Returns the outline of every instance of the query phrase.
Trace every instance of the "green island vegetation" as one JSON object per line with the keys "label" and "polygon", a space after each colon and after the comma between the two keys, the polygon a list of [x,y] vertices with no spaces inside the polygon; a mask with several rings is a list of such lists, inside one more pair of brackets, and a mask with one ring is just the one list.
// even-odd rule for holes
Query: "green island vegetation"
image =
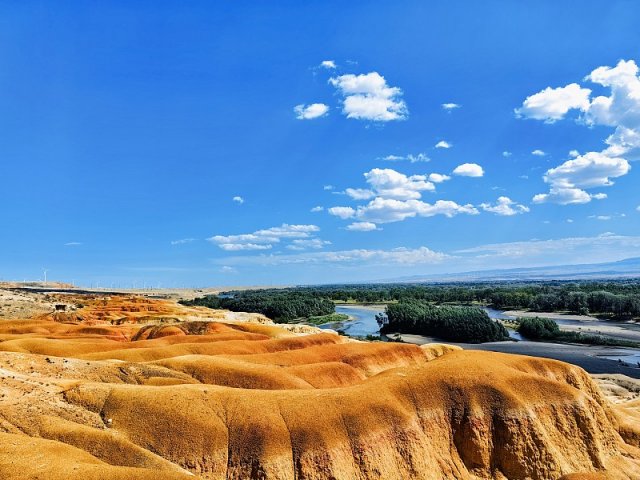
{"label": "green island vegetation", "polygon": [[389,322],[382,326],[381,333],[394,332],[417,334],[436,337],[449,341],[476,343],[505,340],[509,339],[508,331],[503,325],[490,319],[487,313],[480,308],[469,306],[436,306],[423,300],[407,299],[387,306],[386,313]]}
{"label": "green island vegetation", "polygon": [[295,321],[309,323],[315,325],[321,325],[329,323],[336,323],[343,322],[349,320],[350,316],[345,314],[339,313],[333,313],[328,315],[318,316],[313,316],[299,319],[295,319]]}
{"label": "green island vegetation", "polygon": [[330,299],[312,295],[306,292],[287,289],[280,290],[275,289],[267,290],[250,290],[238,292],[231,292],[221,295],[210,295],[186,301],[180,301],[183,305],[202,306],[214,309],[225,309],[236,312],[247,312],[260,313],[279,323],[287,323],[305,321],[309,319],[328,316],[335,314],[335,305]]}
{"label": "green island vegetation", "polygon": [[575,343],[606,346],[619,346],[624,347],[639,348],[640,344],[636,342],[599,335],[568,331],[562,331],[554,320],[546,318],[536,317],[529,317],[525,318],[519,318],[516,320],[518,332],[524,337],[530,340],[560,342]]}

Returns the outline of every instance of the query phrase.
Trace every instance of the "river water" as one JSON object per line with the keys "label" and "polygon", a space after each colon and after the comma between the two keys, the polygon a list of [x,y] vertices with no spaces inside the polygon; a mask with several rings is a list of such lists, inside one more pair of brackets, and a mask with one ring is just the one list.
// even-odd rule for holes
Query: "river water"
{"label": "river water", "polygon": [[[346,314],[350,316],[352,320],[321,325],[320,328],[337,330],[349,336],[362,337],[369,335],[375,336],[380,335],[379,326],[375,318],[376,313],[384,312],[385,305],[373,305],[369,306],[357,305],[336,305],[336,313]],[[508,320],[514,318],[501,311],[489,308],[483,308],[492,319]],[[520,340],[522,339],[518,333],[509,329],[510,336],[515,339]]]}
{"label": "river water", "polygon": [[356,337],[365,337],[369,335],[377,336],[380,335],[379,326],[375,318],[376,313],[384,312],[385,306],[341,305],[336,305],[336,313],[349,315],[352,319],[342,322],[331,323],[320,325],[320,328],[337,330],[349,336]]}
{"label": "river water", "polygon": [[[376,314],[384,311],[385,305],[336,305],[336,313],[348,314],[351,319],[346,321],[321,325],[320,328],[337,330],[348,336],[355,337],[380,336],[379,326],[375,318]],[[584,350],[586,355],[622,362],[634,367],[640,363],[640,350],[631,348],[617,347],[592,347],[585,345],[575,345],[570,348]],[[568,330],[580,329],[586,333],[599,333],[601,328],[606,335],[605,330],[625,331],[629,333],[640,330],[640,326],[631,326],[620,323],[595,319],[588,321],[565,319],[554,319],[560,326]],[[525,340],[514,330],[508,328],[510,337],[515,340],[524,341],[519,345],[513,344],[514,353],[521,353],[517,350],[529,350],[543,346],[536,342],[530,342]],[[484,307],[490,318],[498,320],[512,320],[516,317],[507,314],[503,311]],[[386,336],[382,335],[381,339],[386,340]],[[545,356],[541,350],[541,356]],[[558,343],[557,347],[562,348]]]}

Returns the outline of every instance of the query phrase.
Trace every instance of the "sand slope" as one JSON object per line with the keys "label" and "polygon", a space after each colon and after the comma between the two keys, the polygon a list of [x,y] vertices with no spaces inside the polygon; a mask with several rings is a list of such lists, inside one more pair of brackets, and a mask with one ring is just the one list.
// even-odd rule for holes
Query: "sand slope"
{"label": "sand slope", "polygon": [[477,479],[640,478],[640,434],[638,405],[613,406],[583,370],[562,362],[444,346],[357,342],[311,328],[301,335],[262,320],[246,323],[217,313],[218,321],[206,320],[206,312],[187,310],[168,301],[102,301],[96,308],[104,315],[96,315],[90,299],[72,317],[46,314],[30,320],[0,322],[0,479],[179,479],[183,478],[230,479]]}

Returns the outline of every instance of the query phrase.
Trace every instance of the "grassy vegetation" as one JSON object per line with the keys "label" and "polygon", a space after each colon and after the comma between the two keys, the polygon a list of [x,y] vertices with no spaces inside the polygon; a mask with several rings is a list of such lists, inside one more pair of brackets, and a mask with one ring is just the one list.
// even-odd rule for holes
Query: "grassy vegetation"
{"label": "grassy vegetation", "polygon": [[606,346],[614,346],[636,348],[640,348],[640,343],[631,341],[618,339],[606,336],[576,332],[562,331],[554,320],[546,318],[536,317],[531,318],[518,318],[517,321],[518,326],[517,331],[524,337],[531,340],[573,343]]}
{"label": "grassy vegetation", "polygon": [[335,323],[347,321],[350,317],[348,315],[340,313],[334,313],[326,315],[318,316],[312,316],[310,317],[297,319],[296,321],[302,323],[310,323],[314,325],[321,325],[329,323]]}

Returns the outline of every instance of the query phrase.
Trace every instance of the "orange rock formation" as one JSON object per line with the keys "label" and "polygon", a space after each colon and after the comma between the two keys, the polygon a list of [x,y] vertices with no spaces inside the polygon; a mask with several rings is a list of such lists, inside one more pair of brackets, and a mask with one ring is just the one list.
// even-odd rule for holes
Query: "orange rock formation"
{"label": "orange rock formation", "polygon": [[83,305],[72,312],[50,313],[31,320],[2,321],[0,330],[0,478],[95,479],[204,479],[477,479],[481,478],[512,479],[640,479],[640,431],[636,418],[609,404],[589,376],[580,368],[556,361],[494,353],[465,351],[450,346],[355,342],[331,333],[299,334],[271,324],[261,316],[246,317],[254,322],[238,322],[235,315],[179,306],[169,301],[127,297],[66,299]]}

